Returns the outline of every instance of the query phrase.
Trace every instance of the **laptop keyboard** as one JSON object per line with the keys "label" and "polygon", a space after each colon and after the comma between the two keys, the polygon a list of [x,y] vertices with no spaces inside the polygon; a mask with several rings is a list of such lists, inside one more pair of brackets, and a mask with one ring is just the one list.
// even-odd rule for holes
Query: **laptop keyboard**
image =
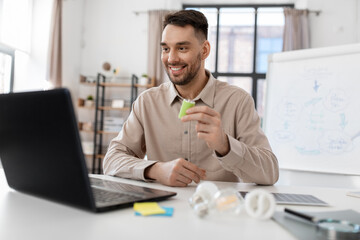
{"label": "laptop keyboard", "polygon": [[106,205],[115,203],[130,202],[134,201],[134,196],[122,193],[105,190],[94,187],[92,188],[94,197],[97,204]]}
{"label": "laptop keyboard", "polygon": [[132,186],[127,184],[119,183],[112,181],[105,180],[101,179],[93,178],[90,177],[90,180],[96,204],[98,207],[105,206],[114,205],[124,203],[130,203],[144,199],[145,195],[138,191],[135,191],[137,186]]}

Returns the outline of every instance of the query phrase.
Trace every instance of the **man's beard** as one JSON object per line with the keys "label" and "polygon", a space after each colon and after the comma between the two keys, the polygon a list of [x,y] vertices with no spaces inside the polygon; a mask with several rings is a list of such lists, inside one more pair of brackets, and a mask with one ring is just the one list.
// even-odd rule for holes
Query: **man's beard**
{"label": "man's beard", "polygon": [[167,74],[171,82],[176,85],[186,85],[192,81],[198,73],[201,67],[201,54],[199,53],[196,60],[190,69],[188,73],[187,73],[179,80],[172,79],[168,69],[169,64],[165,67],[166,71]]}

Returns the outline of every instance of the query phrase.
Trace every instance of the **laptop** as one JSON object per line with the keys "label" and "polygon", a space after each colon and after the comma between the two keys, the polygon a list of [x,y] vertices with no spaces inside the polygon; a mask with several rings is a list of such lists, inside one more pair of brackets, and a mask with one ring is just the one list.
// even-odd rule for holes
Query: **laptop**
{"label": "laptop", "polygon": [[8,184],[13,189],[40,197],[96,212],[101,212],[119,208],[130,207],[136,202],[151,201],[160,201],[176,195],[176,193],[151,188],[143,187],[89,177],[83,152],[76,119],[69,90],[65,89],[53,89],[55,90],[0,94],[0,157]]}

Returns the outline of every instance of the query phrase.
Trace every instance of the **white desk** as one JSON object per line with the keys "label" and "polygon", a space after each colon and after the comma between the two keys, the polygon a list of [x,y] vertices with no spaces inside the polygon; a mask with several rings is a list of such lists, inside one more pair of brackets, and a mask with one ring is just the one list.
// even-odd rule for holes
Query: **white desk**
{"label": "white desk", "polygon": [[[274,221],[260,221],[250,218],[244,211],[241,216],[217,219],[211,216],[204,219],[199,219],[188,205],[188,198],[194,193],[195,185],[184,188],[172,188],[153,183],[147,183],[104,176],[104,178],[113,179],[123,182],[130,182],[138,185],[154,187],[161,189],[178,192],[177,196],[161,202],[160,205],[174,207],[174,217],[147,217],[135,216],[132,208],[123,209],[97,214],[41,199],[12,190],[7,185],[2,168],[0,174],[0,240],[50,240],[60,240],[77,239],[81,240],[104,239],[177,239],[181,240],[190,239],[224,239],[224,235],[228,239],[295,239],[292,235]],[[332,205],[332,207],[312,207],[297,206],[293,209],[308,211],[325,211],[351,209],[360,212],[360,199],[346,196],[346,190],[342,189],[276,186],[261,187],[273,192],[298,193],[312,194]],[[259,187],[251,184],[215,182],[219,188],[231,186],[241,190],[248,190]],[[277,206],[277,210],[282,210],[284,206]]]}
{"label": "white desk", "polygon": [[345,188],[353,188],[360,192],[360,175],[333,174],[329,173],[316,172],[300,171],[294,170],[280,169],[280,177],[277,183],[279,185],[303,186],[320,187],[327,187],[344,189]]}

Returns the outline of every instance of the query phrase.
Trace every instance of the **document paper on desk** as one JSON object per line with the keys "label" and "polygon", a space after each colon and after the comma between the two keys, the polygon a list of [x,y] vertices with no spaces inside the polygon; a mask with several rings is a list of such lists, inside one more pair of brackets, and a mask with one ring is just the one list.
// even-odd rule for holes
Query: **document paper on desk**
{"label": "document paper on desk", "polygon": [[[306,239],[308,240],[317,239],[317,233],[316,226],[314,224],[288,214],[284,212],[276,211],[272,218],[279,224],[287,230],[297,238],[300,239]],[[311,216],[315,216],[318,218],[330,218],[338,220],[346,220],[353,223],[360,224],[360,213],[353,210],[342,210],[344,211],[318,212],[305,212]]]}

